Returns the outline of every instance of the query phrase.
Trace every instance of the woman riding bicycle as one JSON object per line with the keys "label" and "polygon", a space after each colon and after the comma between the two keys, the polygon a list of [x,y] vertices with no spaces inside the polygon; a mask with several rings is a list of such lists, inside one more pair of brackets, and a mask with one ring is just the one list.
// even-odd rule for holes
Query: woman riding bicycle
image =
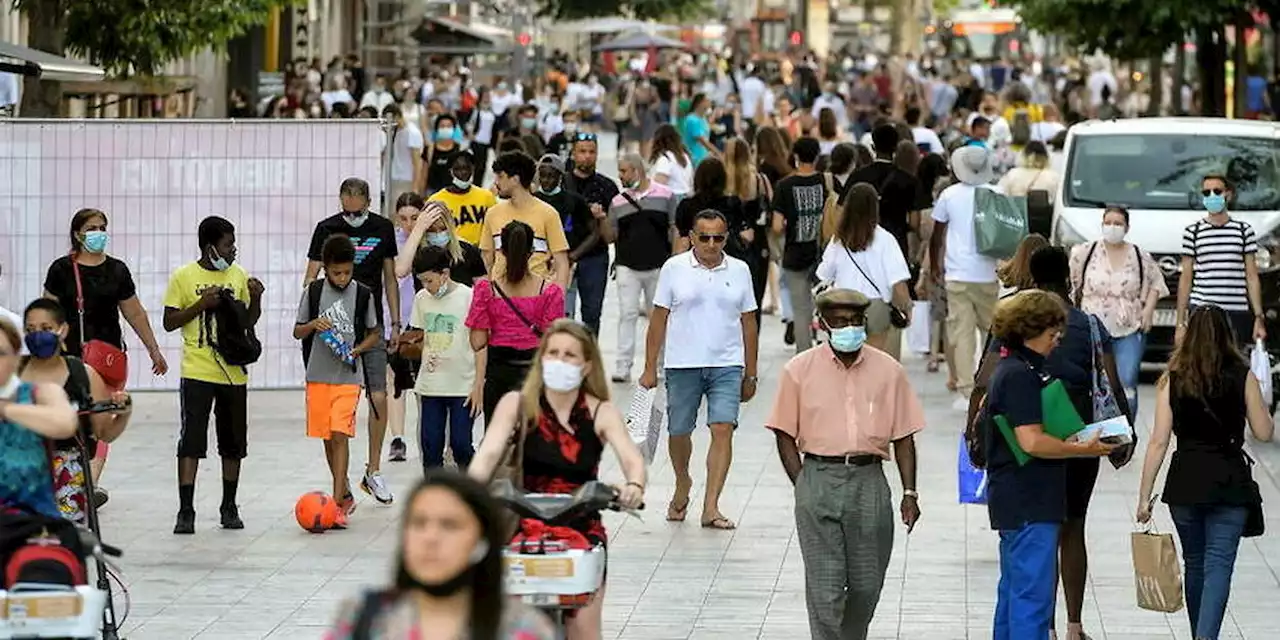
{"label": "woman riding bicycle", "polygon": [[[516,437],[523,438],[522,477],[514,479],[527,491],[541,493],[570,493],[589,481],[596,480],[606,443],[617,455],[626,483],[619,488],[618,504],[633,509],[642,503],[646,478],[645,461],[628,434],[622,415],[609,400],[610,390],[598,346],[584,324],[568,319],[554,321],[543,337],[521,391],[508,393],[500,399],[485,436],[467,472],[473,477],[486,482],[493,476]],[[602,636],[603,583],[587,606],[566,616],[568,640],[593,640]],[[599,514],[591,514],[568,524],[594,544],[607,544],[606,532]]]}
{"label": "woman riding bicycle", "polygon": [[503,520],[500,509],[482,486],[455,471],[431,469],[406,502],[394,585],[386,590],[369,593],[360,601],[351,601],[343,605],[338,620],[324,636],[324,640],[389,640],[441,638],[475,640],[555,640],[554,630],[545,617],[523,604],[504,597],[502,573]]}

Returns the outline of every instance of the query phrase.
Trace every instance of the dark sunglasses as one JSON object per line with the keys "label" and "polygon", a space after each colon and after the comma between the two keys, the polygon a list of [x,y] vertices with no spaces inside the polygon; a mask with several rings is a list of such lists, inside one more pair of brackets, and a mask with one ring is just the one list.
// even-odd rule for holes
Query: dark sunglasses
{"label": "dark sunglasses", "polygon": [[715,244],[724,243],[727,239],[727,234],[696,234],[696,238],[699,242],[709,244]]}
{"label": "dark sunglasses", "polygon": [[1202,196],[1217,195],[1224,195],[1226,190],[1221,188],[1214,188],[1210,189],[1205,189],[1201,191]]}

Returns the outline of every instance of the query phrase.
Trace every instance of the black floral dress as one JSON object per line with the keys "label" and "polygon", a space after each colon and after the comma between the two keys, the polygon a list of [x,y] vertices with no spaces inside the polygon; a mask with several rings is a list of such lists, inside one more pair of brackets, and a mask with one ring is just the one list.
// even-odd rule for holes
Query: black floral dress
{"label": "black floral dress", "polygon": [[[570,415],[568,427],[561,424],[545,397],[541,399],[541,412],[534,428],[529,429],[525,437],[523,466],[525,491],[533,493],[572,493],[585,483],[598,479],[598,472],[604,446],[595,429],[595,416],[588,407],[586,395],[581,393]],[[606,545],[607,536],[601,517],[591,513],[566,524],[581,533],[593,544]]]}

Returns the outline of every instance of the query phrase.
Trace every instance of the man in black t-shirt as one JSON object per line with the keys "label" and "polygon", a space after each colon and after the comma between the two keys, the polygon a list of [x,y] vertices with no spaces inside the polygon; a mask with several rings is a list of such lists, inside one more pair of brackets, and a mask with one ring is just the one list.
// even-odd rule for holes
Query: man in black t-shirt
{"label": "man in black t-shirt", "polygon": [[810,348],[812,342],[811,325],[813,320],[814,304],[811,290],[815,271],[821,254],[819,244],[823,209],[828,194],[824,177],[815,170],[815,164],[820,153],[820,145],[816,139],[802,136],[793,144],[793,152],[797,165],[796,171],[776,185],[772,207],[773,213],[773,232],[785,235],[785,246],[782,258],[782,268],[792,306],[792,317],[787,333],[793,335],[798,354]]}
{"label": "man in black t-shirt", "polygon": [[596,136],[590,133],[579,133],[574,138],[571,149],[573,164],[565,181],[566,190],[576,193],[587,202],[591,216],[586,227],[575,227],[573,234],[567,234],[570,245],[570,260],[574,267],[566,297],[566,316],[575,317],[577,297],[581,295],[583,321],[597,336],[604,301],[609,269],[608,245],[612,240],[612,226],[605,222],[609,207],[619,192],[617,184],[611,179],[596,172],[598,144]]}
{"label": "man in black t-shirt", "polygon": [[866,183],[875,187],[880,196],[879,211],[880,225],[894,236],[913,270],[918,264],[909,251],[909,237],[919,232],[919,212],[932,206],[931,195],[917,177],[895,166],[892,159],[900,136],[894,124],[881,124],[871,132],[877,161],[850,174],[838,203],[843,206],[850,186],[859,183]]}
{"label": "man in black t-shirt", "polygon": [[[356,254],[353,278],[372,290],[376,318],[390,318],[390,349],[396,349],[401,327],[401,303],[395,269],[397,246],[393,222],[385,217],[369,212],[370,190],[368,183],[360,178],[347,178],[339,188],[342,212],[329,217],[317,224],[310,242],[304,288],[320,275],[322,246],[329,237],[336,234],[348,235],[355,246]],[[371,405],[369,424],[369,452],[367,468],[360,487],[382,504],[390,504],[394,497],[380,471],[381,452],[387,425],[387,344],[380,344],[361,355],[366,385]],[[388,295],[384,315],[383,296],[384,288]]]}

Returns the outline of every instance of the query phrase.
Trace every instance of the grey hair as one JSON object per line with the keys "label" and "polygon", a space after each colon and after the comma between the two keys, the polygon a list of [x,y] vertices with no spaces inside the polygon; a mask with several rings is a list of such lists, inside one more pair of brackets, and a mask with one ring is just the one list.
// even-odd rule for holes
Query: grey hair
{"label": "grey hair", "polygon": [[641,172],[642,175],[647,175],[647,168],[643,157],[637,153],[624,153],[618,161],[619,166],[626,165],[636,169]]}
{"label": "grey hair", "polygon": [[358,196],[366,199],[370,199],[370,188],[368,182],[359,178],[352,177],[346,179],[341,183],[339,196]]}

